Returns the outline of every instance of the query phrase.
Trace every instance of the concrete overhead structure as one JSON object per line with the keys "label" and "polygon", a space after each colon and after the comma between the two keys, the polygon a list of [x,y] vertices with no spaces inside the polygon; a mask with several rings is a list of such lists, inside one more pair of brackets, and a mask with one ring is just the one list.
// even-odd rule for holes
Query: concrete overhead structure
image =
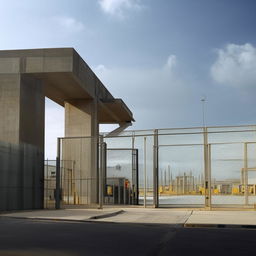
{"label": "concrete overhead structure", "polygon": [[[88,136],[99,137],[99,123],[117,123],[124,127],[134,121],[132,113],[121,99],[115,99],[76,51],[72,48],[52,49],[10,50],[0,52],[0,140],[2,147],[9,149],[0,154],[4,164],[0,170],[0,188],[8,200],[0,208],[12,209],[25,208],[43,208],[43,192],[44,128],[44,100],[45,96],[65,107],[65,137],[71,137]],[[96,178],[97,174],[96,168],[97,164],[97,143],[88,143],[90,148],[86,162],[90,162],[85,175]],[[9,186],[12,179],[10,173],[15,173],[14,168],[17,172],[16,183]],[[17,152],[17,157],[12,154],[13,146]],[[28,175],[32,179],[26,184]],[[25,196],[33,193],[30,199]],[[13,200],[14,204],[10,205],[9,200]],[[72,145],[67,151],[72,152]],[[11,165],[14,160],[16,167]],[[17,186],[19,190],[12,190]],[[92,202],[97,199],[91,197]],[[95,191],[95,185],[91,192]]]}

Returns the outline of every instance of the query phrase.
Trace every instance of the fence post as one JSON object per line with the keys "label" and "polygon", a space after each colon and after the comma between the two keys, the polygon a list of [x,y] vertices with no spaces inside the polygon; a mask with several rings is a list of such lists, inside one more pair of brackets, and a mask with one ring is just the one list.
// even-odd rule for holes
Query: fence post
{"label": "fence post", "polygon": [[248,205],[249,202],[248,197],[248,148],[247,143],[244,143],[244,170],[243,174],[244,178],[243,176],[244,184],[244,189],[245,201],[245,205]]}
{"label": "fence post", "polygon": [[99,208],[102,209],[103,207],[104,188],[104,183],[103,181],[105,177],[104,177],[106,173],[106,143],[104,143],[102,134],[101,136],[100,134],[99,142],[100,156],[99,174],[99,183],[98,181],[99,187]]}
{"label": "fence post", "polygon": [[153,154],[153,206],[156,208],[158,208],[159,204],[159,192],[158,194],[159,187],[159,183],[158,178],[159,180],[158,173],[159,170],[158,165],[158,130],[154,130],[154,137]]}
{"label": "fence post", "polygon": [[58,138],[57,141],[57,149],[56,166],[56,182],[55,199],[55,209],[60,209],[60,138]]}
{"label": "fence post", "polygon": [[211,208],[212,198],[212,190],[211,175],[211,144],[208,144],[208,181],[209,185],[208,196],[209,197],[208,202],[208,207]]}
{"label": "fence post", "polygon": [[147,137],[144,137],[144,206],[146,209],[146,204],[147,204],[146,200],[147,200],[146,198],[147,194],[146,196],[147,190],[147,171],[146,162],[147,164],[146,157],[146,150],[147,146],[146,145],[146,141]]}
{"label": "fence post", "polygon": [[211,206],[211,176],[209,171],[210,169],[209,163],[210,165],[209,157],[211,157],[209,153],[208,136],[208,134],[207,127],[203,127],[203,132],[204,150],[204,181],[205,201],[205,206],[206,208],[210,208]]}

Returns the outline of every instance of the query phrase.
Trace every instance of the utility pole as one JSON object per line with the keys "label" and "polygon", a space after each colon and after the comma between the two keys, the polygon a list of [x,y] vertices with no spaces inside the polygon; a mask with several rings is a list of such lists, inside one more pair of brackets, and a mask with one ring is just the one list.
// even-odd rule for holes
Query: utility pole
{"label": "utility pole", "polygon": [[204,95],[201,99],[202,105],[202,117],[203,127],[207,126],[206,125],[205,114],[205,108],[206,98]]}

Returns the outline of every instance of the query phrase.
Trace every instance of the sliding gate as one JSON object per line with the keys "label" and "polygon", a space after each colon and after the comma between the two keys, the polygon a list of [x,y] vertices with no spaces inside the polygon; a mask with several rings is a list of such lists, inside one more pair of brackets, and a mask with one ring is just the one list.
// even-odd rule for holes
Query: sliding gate
{"label": "sliding gate", "polygon": [[104,204],[111,204],[138,205],[138,150],[129,148],[107,148],[107,156],[106,177],[104,199]]}

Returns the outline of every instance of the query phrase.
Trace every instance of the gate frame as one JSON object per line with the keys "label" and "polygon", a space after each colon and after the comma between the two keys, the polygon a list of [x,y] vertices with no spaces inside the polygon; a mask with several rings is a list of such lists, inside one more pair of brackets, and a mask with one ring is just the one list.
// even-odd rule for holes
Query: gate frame
{"label": "gate frame", "polygon": [[[107,148],[107,142],[106,145],[106,155],[108,150],[114,150],[119,151],[117,150],[123,151],[127,150],[131,151],[132,155],[132,182],[134,179],[134,172],[136,172],[135,187],[136,185],[135,194],[135,198],[133,195],[132,199],[133,201],[131,205],[139,205],[139,173],[138,156],[139,152],[137,148],[131,147],[133,148]],[[107,178],[107,155],[106,158],[106,164],[105,181]],[[133,186],[133,181],[132,184]]]}

